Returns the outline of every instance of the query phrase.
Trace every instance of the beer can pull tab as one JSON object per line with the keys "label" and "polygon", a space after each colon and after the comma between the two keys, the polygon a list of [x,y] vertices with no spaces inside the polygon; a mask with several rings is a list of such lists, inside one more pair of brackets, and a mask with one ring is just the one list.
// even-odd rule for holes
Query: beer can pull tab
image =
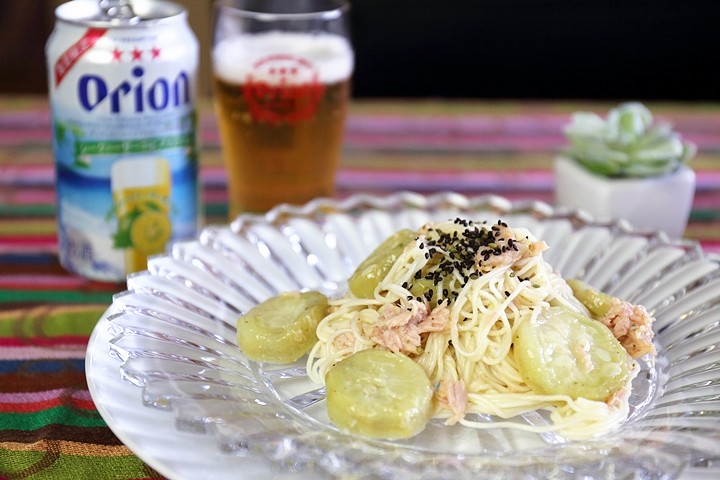
{"label": "beer can pull tab", "polygon": [[140,22],[140,17],[135,14],[129,0],[99,0],[99,6],[104,18],[112,22],[134,24]]}

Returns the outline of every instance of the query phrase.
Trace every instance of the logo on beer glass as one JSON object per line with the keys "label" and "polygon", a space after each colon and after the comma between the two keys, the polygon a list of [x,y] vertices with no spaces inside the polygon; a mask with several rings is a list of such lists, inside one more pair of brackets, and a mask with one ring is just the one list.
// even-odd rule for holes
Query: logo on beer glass
{"label": "logo on beer glass", "polygon": [[244,96],[249,105],[251,116],[255,121],[275,124],[280,123],[295,123],[311,118],[315,113],[320,100],[324,92],[324,86],[319,81],[318,73],[311,62],[305,59],[289,55],[277,54],[260,59],[254,64],[251,73],[247,75],[244,92]]}

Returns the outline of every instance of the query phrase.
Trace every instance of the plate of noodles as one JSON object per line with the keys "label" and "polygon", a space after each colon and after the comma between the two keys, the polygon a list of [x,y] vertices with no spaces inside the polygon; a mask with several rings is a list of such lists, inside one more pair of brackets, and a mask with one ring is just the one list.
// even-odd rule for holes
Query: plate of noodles
{"label": "plate of noodles", "polygon": [[512,202],[496,196],[469,197],[451,193],[426,196],[406,192],[384,197],[359,195],[340,201],[320,199],[303,206],[280,206],[265,215],[242,215],[229,225],[206,227],[196,241],[175,244],[169,253],[149,259],[148,270],[128,277],[128,290],[116,295],[107,318],[110,355],[117,360],[123,380],[140,388],[145,407],[173,412],[177,429],[205,433],[223,455],[261,458],[289,478],[465,479],[470,478],[674,478],[687,467],[712,468],[720,456],[720,285],[720,263],[691,241],[670,241],[663,233],[639,232],[622,221],[598,223],[581,212],[557,211],[540,202]]}

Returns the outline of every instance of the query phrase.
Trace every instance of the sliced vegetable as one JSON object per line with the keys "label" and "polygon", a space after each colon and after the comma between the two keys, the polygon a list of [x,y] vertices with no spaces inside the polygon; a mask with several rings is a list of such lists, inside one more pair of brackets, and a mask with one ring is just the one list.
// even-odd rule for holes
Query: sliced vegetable
{"label": "sliced vegetable", "polygon": [[327,312],[328,300],[326,296],[316,291],[283,293],[270,298],[256,306],[238,319],[237,326],[238,344],[245,355],[252,360],[271,363],[290,363],[297,360],[310,350],[317,340],[316,331],[317,326]]}
{"label": "sliced vegetable", "polygon": [[416,234],[412,230],[406,229],[402,229],[393,234],[380,244],[356,269],[348,281],[348,286],[351,292],[358,298],[372,298],[376,287],[385,277],[394,263],[401,254],[406,246],[415,239]]}
{"label": "sliced vegetable", "polygon": [[433,280],[422,278],[421,279],[413,280],[412,285],[409,290],[413,297],[419,297],[429,301],[432,308],[437,305],[438,290],[442,290],[442,286],[438,287],[435,285]]}
{"label": "sliced vegetable", "polygon": [[567,283],[571,288],[575,296],[590,312],[596,319],[602,318],[608,311],[612,305],[613,297],[593,288],[579,280],[573,279],[567,281]]}
{"label": "sliced vegetable", "polygon": [[411,437],[422,431],[432,415],[432,400],[433,390],[430,380],[421,366],[406,356],[379,349],[361,350],[341,361],[326,374],[327,401],[327,411],[332,422],[338,427],[349,432],[373,438],[398,439]]}
{"label": "sliced vegetable", "polygon": [[552,395],[558,394],[603,401],[619,390],[630,380],[629,355],[608,328],[601,323],[585,316],[562,307],[552,307],[542,312],[535,321],[525,321],[518,327],[514,340],[514,353],[520,373],[528,385],[538,393]]}

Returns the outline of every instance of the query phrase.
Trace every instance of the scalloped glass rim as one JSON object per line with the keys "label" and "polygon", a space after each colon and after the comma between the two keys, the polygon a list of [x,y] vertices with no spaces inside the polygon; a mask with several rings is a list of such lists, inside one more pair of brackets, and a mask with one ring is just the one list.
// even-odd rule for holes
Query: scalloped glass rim
{"label": "scalloped glass rim", "polygon": [[[720,351],[720,262],[706,255],[695,241],[670,241],[664,234],[635,231],[624,221],[598,223],[582,212],[555,209],[541,202],[513,202],[497,196],[468,197],[450,192],[429,196],[404,192],[384,197],[360,194],[341,201],[320,199],[301,206],[281,206],[264,215],[242,215],[228,226],[208,226],[196,241],[176,244],[169,254],[150,258],[147,271],[128,276],[128,291],[116,295],[112,304],[120,312],[108,317],[112,339],[109,353],[120,360],[122,378],[142,388],[146,406],[174,411],[178,429],[204,432],[215,438],[219,449],[231,455],[265,455],[286,472],[311,472],[320,475],[384,478],[477,478],[478,474],[508,478],[542,477],[569,478],[639,478],[673,478],[688,464],[714,467],[720,459]],[[339,431],[323,416],[322,393],[305,378],[302,362],[286,367],[267,367],[244,359],[236,344],[234,322],[238,314],[265,298],[286,289],[315,288],[331,295],[340,294],[353,267],[381,240],[402,226],[416,228],[429,219],[442,220],[456,216],[494,220],[503,217],[513,226],[526,226],[549,243],[548,260],[566,276],[581,278],[599,288],[645,305],[655,317],[659,355],[656,361],[643,360],[641,375],[634,381],[631,416],[617,431],[592,441],[572,442],[555,435],[533,434],[507,429],[480,430],[431,424],[419,437],[401,442],[364,440]],[[544,422],[542,416],[528,416],[516,420],[522,423]]]}

